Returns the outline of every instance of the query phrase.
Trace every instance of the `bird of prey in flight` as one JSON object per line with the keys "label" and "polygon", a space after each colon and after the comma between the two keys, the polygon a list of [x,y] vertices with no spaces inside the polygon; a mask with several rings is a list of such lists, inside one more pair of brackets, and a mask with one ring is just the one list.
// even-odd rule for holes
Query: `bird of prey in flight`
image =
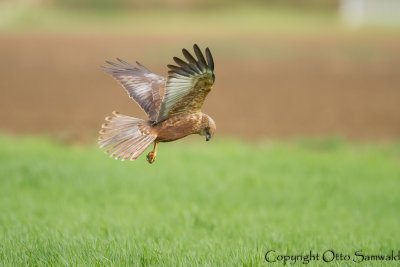
{"label": "bird of prey in flight", "polygon": [[105,118],[106,122],[102,126],[100,131],[99,144],[101,148],[107,148],[106,153],[111,153],[112,158],[125,160],[129,159],[132,161],[136,159],[145,151],[148,146],[154,142],[154,149],[147,156],[148,163],[152,163],[156,160],[158,142],[167,142],[174,141],[192,134],[198,134],[204,136],[208,142],[214,134],[216,129],[216,124],[211,117],[201,112],[201,108],[215,80],[213,58],[208,47],[205,51],[205,57],[196,43],[193,47],[196,58],[185,49],[181,49],[186,61],[176,57],[172,58],[177,65],[168,65],[169,70],[167,78],[153,73],[137,61],[137,66],[132,65],[123,60],[116,58],[120,63],[106,62],[112,66],[102,66],[106,72],[110,73],[126,90],[129,96],[138,103],[148,116],[148,121],[124,115],[114,111],[111,116]]}

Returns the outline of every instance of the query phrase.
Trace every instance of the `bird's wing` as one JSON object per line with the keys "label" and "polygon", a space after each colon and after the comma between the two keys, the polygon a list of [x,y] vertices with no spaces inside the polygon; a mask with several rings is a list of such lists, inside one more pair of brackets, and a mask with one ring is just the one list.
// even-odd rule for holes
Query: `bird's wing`
{"label": "bird's wing", "polygon": [[124,87],[131,98],[136,101],[139,105],[146,113],[151,121],[156,121],[158,113],[164,93],[166,78],[153,73],[138,62],[136,62],[139,68],[128,63],[120,59],[116,59],[121,63],[119,64],[108,61],[106,62],[114,67],[106,66],[102,66],[104,70],[110,74]]}
{"label": "bird's wing", "polygon": [[215,79],[213,72],[214,70],[214,62],[210,51],[207,47],[205,51],[207,62],[203,55],[203,54],[196,44],[194,46],[194,50],[197,60],[185,49],[182,50],[184,56],[188,62],[186,62],[176,57],[173,58],[177,65],[168,65],[169,69],[167,83],[166,81],[165,93],[156,122],[162,121],[176,114],[183,113],[192,113],[200,110],[207,95],[210,91]]}

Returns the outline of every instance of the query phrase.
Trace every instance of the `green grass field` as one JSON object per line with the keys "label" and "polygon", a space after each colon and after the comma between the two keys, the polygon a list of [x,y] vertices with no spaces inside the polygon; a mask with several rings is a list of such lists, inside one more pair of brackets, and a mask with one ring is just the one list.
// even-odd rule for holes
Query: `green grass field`
{"label": "green grass field", "polygon": [[11,1],[8,4],[0,5],[0,32],[14,34],[18,33],[71,34],[95,35],[102,34],[118,34],[138,36],[167,36],[174,37],[185,36],[202,37],[206,36],[217,38],[223,36],[245,36],[258,37],[268,34],[306,34],[327,35],[338,34],[351,35],[363,33],[376,35],[381,34],[393,35],[399,33],[400,25],[381,25],[367,24],[356,30],[345,25],[336,9],[329,10],[288,8],[269,6],[235,5],[223,8],[214,8],[194,10],[154,9],[134,10],[88,10],[53,8],[39,8],[34,6],[22,5]]}
{"label": "green grass field", "polygon": [[[246,33],[255,34],[261,34],[265,32],[298,31],[326,31],[327,26],[332,30],[341,30],[341,23],[335,11],[296,10],[296,9],[243,6],[224,8],[215,8],[203,10],[167,10],[163,9],[137,10],[106,10],[102,11],[47,8],[36,8],[28,6],[11,5],[0,8],[0,31],[12,32],[25,31],[55,33],[117,33],[147,35],[153,36],[190,34],[195,36],[207,34],[213,35]],[[191,19],[188,27],[188,18]]]}
{"label": "green grass field", "polygon": [[[272,249],[284,254],[302,254],[310,250],[321,253],[332,248],[338,253],[353,255],[356,250],[374,254],[389,254],[400,249],[400,193],[400,147],[399,143],[381,144],[350,144],[339,139],[294,141],[251,144],[220,138],[207,143],[193,137],[188,141],[161,145],[158,158],[154,165],[149,165],[142,156],[137,162],[121,162],[110,159],[95,147],[70,147],[40,138],[14,138],[1,136],[0,141],[0,265],[58,266],[62,265],[97,266],[107,265],[214,266],[268,266],[264,259],[265,251]],[[368,261],[361,266],[394,265],[400,262],[376,262]],[[334,261],[333,265],[352,265],[352,261]],[[321,266],[322,262],[310,262],[311,266]]]}

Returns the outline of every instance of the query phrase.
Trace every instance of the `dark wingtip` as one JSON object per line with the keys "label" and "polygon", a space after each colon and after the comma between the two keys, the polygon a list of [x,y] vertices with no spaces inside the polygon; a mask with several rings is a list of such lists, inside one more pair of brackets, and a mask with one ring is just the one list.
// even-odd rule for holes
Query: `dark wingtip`
{"label": "dark wingtip", "polygon": [[212,55],[210,49],[207,47],[205,51],[206,52],[206,56],[208,64],[208,66],[213,72],[214,70],[214,63]]}
{"label": "dark wingtip", "polygon": [[172,70],[176,70],[180,68],[179,67],[171,64],[168,64],[167,67]]}
{"label": "dark wingtip", "polygon": [[[182,49],[182,53],[184,57],[185,61],[177,57],[172,57],[176,65],[167,65],[169,69],[180,75],[187,74],[195,75],[200,74],[207,69],[214,71],[214,64],[212,56],[208,47],[205,51],[205,56],[204,54],[196,43],[193,46],[193,51],[194,49],[195,56],[186,49],[184,48]],[[179,73],[178,70],[182,70]]]}
{"label": "dark wingtip", "polygon": [[178,74],[186,77],[190,77],[191,75],[191,73],[189,73],[183,69],[179,68],[181,69],[173,70],[168,71],[168,73],[170,76],[174,74]]}
{"label": "dark wingtip", "polygon": [[186,62],[181,59],[177,57],[173,57],[173,59],[178,65],[182,66],[186,66],[188,64]]}
{"label": "dark wingtip", "polygon": [[193,47],[195,53],[197,58],[198,58],[199,63],[203,65],[205,66],[203,67],[207,66],[207,62],[206,62],[203,54],[201,50],[197,44],[194,44]]}
{"label": "dark wingtip", "polygon": [[183,47],[182,52],[187,61],[190,63],[196,64],[196,60],[190,53],[189,51],[184,48]]}

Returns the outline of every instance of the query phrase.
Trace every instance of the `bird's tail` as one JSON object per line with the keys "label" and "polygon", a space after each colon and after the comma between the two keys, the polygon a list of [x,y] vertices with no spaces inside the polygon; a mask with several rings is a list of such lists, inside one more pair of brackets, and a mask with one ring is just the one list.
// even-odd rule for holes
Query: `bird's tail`
{"label": "bird's tail", "polygon": [[129,159],[132,161],[138,158],[145,150],[157,137],[152,131],[150,122],[124,115],[114,111],[111,116],[105,118],[106,122],[102,125],[102,129],[100,131],[99,142],[100,148],[108,148],[105,153],[111,153],[110,157],[114,157],[116,159],[122,159],[122,161]]}

